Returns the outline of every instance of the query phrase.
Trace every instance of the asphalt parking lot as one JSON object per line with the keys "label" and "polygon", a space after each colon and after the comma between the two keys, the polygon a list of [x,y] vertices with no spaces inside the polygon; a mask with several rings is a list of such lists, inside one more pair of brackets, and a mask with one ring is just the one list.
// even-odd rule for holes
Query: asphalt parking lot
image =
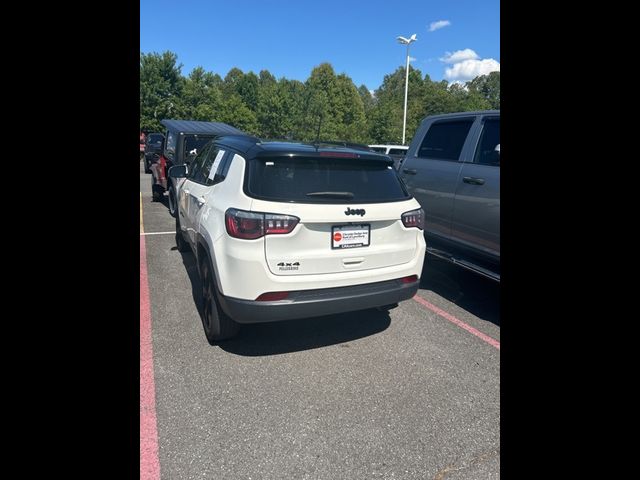
{"label": "asphalt parking lot", "polygon": [[212,347],[205,338],[199,314],[200,285],[193,255],[176,251],[173,220],[165,204],[151,202],[151,179],[140,163],[141,228],[141,478],[197,479],[499,479],[500,457],[500,337],[499,286],[493,282],[427,256],[417,297],[388,312],[370,310],[303,320],[245,326],[237,338]]}

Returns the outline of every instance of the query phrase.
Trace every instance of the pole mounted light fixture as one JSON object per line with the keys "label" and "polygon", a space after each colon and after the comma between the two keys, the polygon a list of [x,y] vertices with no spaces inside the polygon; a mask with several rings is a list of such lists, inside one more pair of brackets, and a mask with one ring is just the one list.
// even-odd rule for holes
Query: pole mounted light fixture
{"label": "pole mounted light fixture", "polygon": [[406,124],[407,108],[408,81],[409,67],[409,47],[412,42],[417,41],[417,34],[413,34],[410,38],[406,38],[402,36],[397,37],[398,42],[407,46],[406,63],[405,93],[404,104],[403,132],[402,139],[402,144],[405,145]]}

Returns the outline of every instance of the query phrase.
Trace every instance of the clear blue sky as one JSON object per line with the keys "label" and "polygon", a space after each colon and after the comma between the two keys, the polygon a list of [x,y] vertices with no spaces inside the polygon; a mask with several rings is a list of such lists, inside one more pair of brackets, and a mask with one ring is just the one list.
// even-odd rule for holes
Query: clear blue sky
{"label": "clear blue sky", "polygon": [[[244,72],[266,69],[278,78],[306,80],[313,68],[323,62],[330,62],[337,73],[346,73],[358,87],[363,83],[372,91],[380,86],[385,74],[391,73],[406,61],[406,47],[397,43],[396,36],[417,34],[418,41],[410,45],[410,56],[416,58],[411,64],[435,80],[464,81],[477,74],[499,69],[500,53],[499,0],[271,0],[141,0],[140,49],[143,53],[170,51],[176,53],[184,76],[188,75],[194,67],[201,66],[224,77],[231,68],[238,67]],[[429,31],[431,23],[448,20],[448,25]],[[441,61],[449,52],[448,63]]]}

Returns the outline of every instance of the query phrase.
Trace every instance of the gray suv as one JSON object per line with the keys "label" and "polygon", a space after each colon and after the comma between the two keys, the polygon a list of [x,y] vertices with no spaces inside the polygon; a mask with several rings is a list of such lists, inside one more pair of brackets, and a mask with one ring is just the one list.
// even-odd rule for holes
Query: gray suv
{"label": "gray suv", "polygon": [[428,252],[500,282],[500,110],[438,115],[427,117],[422,121],[412,141],[404,161],[400,167],[400,174],[408,189],[419,202],[426,214],[425,231]]}

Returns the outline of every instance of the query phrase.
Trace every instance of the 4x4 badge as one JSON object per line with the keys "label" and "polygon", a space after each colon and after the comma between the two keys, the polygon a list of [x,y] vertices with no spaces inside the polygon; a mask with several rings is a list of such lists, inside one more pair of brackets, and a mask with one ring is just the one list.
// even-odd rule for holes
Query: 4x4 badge
{"label": "4x4 badge", "polygon": [[299,270],[300,263],[297,261],[292,263],[286,262],[281,262],[277,263],[278,269],[280,271],[295,270]]}
{"label": "4x4 badge", "polygon": [[363,215],[367,212],[363,209],[351,209],[349,206],[346,211],[344,213],[347,215],[356,215],[365,216]]}

